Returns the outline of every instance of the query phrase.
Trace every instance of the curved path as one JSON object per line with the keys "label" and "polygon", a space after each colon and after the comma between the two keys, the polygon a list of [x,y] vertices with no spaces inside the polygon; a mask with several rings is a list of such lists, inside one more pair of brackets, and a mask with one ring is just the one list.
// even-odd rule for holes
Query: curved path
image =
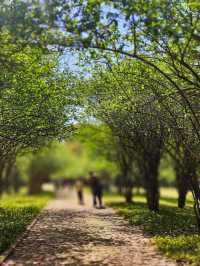
{"label": "curved path", "polygon": [[130,227],[127,222],[110,208],[102,209],[93,209],[88,202],[85,206],[77,206],[75,197],[73,196],[67,199],[60,198],[53,201],[43,210],[38,219],[29,232],[17,246],[14,252],[7,259],[3,265],[30,266],[35,265],[40,266],[56,266],[60,265],[81,266],[85,265],[90,266],[112,265],[121,266],[175,266],[176,263],[158,253],[150,243],[149,239],[145,237],[137,227]]}

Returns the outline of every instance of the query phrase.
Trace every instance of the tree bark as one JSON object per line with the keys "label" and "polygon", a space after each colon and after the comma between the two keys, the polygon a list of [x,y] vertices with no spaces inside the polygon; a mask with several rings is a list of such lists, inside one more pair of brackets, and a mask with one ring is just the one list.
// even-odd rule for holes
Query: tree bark
{"label": "tree bark", "polygon": [[3,184],[3,173],[5,164],[3,159],[0,159],[0,197],[3,193],[3,189],[4,191]]}
{"label": "tree bark", "polygon": [[13,189],[15,193],[18,193],[21,185],[21,182],[18,170],[15,164],[14,163],[12,170],[12,175]]}
{"label": "tree bark", "polygon": [[125,189],[124,195],[126,200],[126,203],[132,203],[133,192],[132,194],[133,187],[131,186],[127,186]]}
{"label": "tree bark", "polygon": [[149,210],[154,211],[158,211],[159,209],[159,192],[158,175],[158,171],[159,163],[156,167],[156,168],[151,167],[151,169],[149,169],[149,173],[146,179],[146,184],[147,202]]}
{"label": "tree bark", "polygon": [[159,190],[159,181],[158,183],[159,167],[160,163],[161,155],[160,149],[156,148],[151,150],[149,147],[148,153],[145,153],[145,155],[143,159],[143,166],[141,165],[142,169],[144,182],[146,191],[148,208],[152,211],[158,211],[159,209],[159,197],[160,199]]}
{"label": "tree bark", "polygon": [[124,151],[120,153],[120,165],[122,176],[123,177],[121,181],[122,181],[121,186],[122,186],[123,194],[127,203],[132,203],[133,191],[133,186],[132,173],[133,161],[132,154],[125,150],[122,150]]}
{"label": "tree bark", "polygon": [[29,195],[32,195],[41,193],[42,189],[42,178],[38,176],[37,177],[33,176],[30,176],[29,182],[29,186],[28,191]]}
{"label": "tree bark", "polygon": [[175,163],[175,168],[177,185],[178,193],[178,207],[180,208],[184,208],[186,204],[186,197],[189,190],[191,190],[195,191],[195,186],[199,186],[197,181],[195,184],[194,180],[196,176],[196,172],[197,164],[194,158],[192,158],[190,152],[186,149],[182,152],[183,156],[183,157],[177,159]]}
{"label": "tree bark", "polygon": [[6,193],[10,193],[11,191],[11,174],[13,163],[12,161],[8,160],[6,163],[4,173],[4,178],[3,183],[4,189]]}
{"label": "tree bark", "polygon": [[176,177],[177,181],[178,195],[178,207],[180,208],[184,208],[186,203],[186,198],[189,188],[189,176],[186,176],[184,172],[182,172],[177,173]]}
{"label": "tree bark", "polygon": [[[180,208],[184,208],[186,203],[186,199],[187,193],[189,189],[189,176],[187,177],[185,173],[185,170],[183,166],[176,162],[175,165],[176,179],[178,195],[178,207]],[[186,165],[185,167],[187,167]]]}

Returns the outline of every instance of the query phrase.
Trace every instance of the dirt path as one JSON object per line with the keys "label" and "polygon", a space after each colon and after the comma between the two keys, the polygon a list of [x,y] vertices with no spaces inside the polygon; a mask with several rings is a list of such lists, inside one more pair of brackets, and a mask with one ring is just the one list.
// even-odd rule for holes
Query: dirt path
{"label": "dirt path", "polygon": [[67,199],[58,199],[51,202],[47,208],[41,213],[37,222],[31,229],[29,233],[17,247],[15,251],[7,260],[4,265],[15,265],[19,266],[26,265],[30,266],[34,265],[51,266],[63,265],[78,266],[86,265],[89,266],[113,265],[120,266],[174,266],[177,264],[160,255],[153,247],[150,243],[148,238],[145,238],[140,230],[136,227],[130,227],[124,219],[118,215],[110,208],[98,210],[92,208],[89,203],[82,207],[77,205],[74,196]]}

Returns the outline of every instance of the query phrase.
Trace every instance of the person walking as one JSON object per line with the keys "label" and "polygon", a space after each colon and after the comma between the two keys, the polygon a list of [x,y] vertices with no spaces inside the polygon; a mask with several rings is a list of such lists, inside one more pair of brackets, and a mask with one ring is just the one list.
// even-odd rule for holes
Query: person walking
{"label": "person walking", "polygon": [[76,182],[75,186],[76,188],[78,200],[78,202],[80,205],[84,205],[84,204],[83,189],[84,185],[83,181],[80,177]]}
{"label": "person walking", "polygon": [[93,206],[96,207],[100,208],[104,208],[102,201],[103,192],[103,188],[99,178],[97,177],[96,173],[95,173],[91,171],[90,173],[89,171],[89,177],[90,175],[89,182],[92,191],[93,201]]}

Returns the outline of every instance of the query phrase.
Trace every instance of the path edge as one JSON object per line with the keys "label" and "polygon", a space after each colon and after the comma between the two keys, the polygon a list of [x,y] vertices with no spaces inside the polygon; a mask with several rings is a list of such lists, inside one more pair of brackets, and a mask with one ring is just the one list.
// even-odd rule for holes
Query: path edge
{"label": "path edge", "polygon": [[17,237],[15,243],[11,245],[8,249],[0,254],[0,266],[3,266],[6,260],[12,255],[16,248],[19,244],[30,232],[33,226],[36,224],[40,217],[42,212],[44,211],[51,202],[51,200],[36,216],[28,226],[26,227],[24,232]]}

